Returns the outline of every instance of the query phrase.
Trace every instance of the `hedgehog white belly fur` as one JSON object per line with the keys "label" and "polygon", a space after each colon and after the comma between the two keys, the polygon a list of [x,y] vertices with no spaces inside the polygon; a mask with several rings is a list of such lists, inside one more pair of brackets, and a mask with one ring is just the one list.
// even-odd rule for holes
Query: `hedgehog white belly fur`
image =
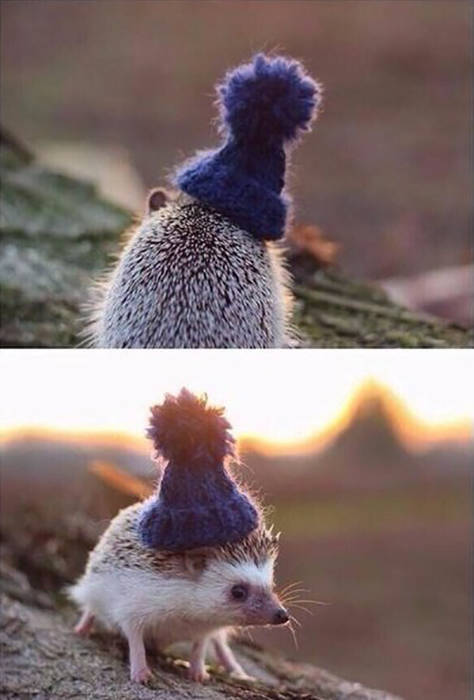
{"label": "hedgehog white belly fur", "polygon": [[94,314],[90,330],[93,346],[106,348],[261,348],[284,347],[290,340],[289,322],[291,298],[288,288],[288,276],[276,245],[255,238],[215,211],[183,193],[176,200],[168,202],[157,211],[151,211],[128,242],[115,269],[105,284],[103,296]]}
{"label": "hedgehog white belly fur", "polygon": [[[137,520],[143,504],[138,503],[119,512],[90,554],[85,574],[68,592],[83,611],[83,616],[75,631],[87,634],[95,618],[107,628],[118,630],[129,640],[131,678],[142,683],[150,677],[143,646],[143,640],[163,648],[176,641],[192,641],[193,647],[190,664],[190,678],[199,681],[207,680],[204,662],[208,642],[213,641],[218,659],[230,673],[240,677],[247,677],[226,642],[230,628],[255,624],[280,624],[289,620],[273,590],[273,569],[277,551],[277,538],[263,526],[240,543],[179,554],[153,550],[141,544],[137,529]],[[229,591],[237,585],[250,587],[249,598],[241,605],[229,600]]]}
{"label": "hedgehog white belly fur", "polygon": [[[154,639],[164,646],[183,639],[191,640],[215,629],[217,623],[209,624],[206,606],[201,622],[199,600],[196,596],[195,587],[192,577],[172,576],[173,571],[180,573],[180,556],[155,552],[140,543],[135,523],[142,504],[137,504],[119,512],[90,555],[85,574],[70,591],[73,598],[81,607],[86,608],[108,629],[127,633],[130,627],[138,625],[142,628],[145,637]],[[189,614],[194,619],[191,625]]]}

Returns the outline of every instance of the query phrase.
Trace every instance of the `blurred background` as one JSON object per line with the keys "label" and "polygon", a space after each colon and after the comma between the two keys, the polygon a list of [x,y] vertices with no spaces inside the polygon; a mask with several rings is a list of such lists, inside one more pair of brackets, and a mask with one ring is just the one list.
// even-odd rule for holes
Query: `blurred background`
{"label": "blurred background", "polygon": [[325,87],[324,107],[313,133],[295,153],[291,185],[297,204],[297,224],[315,226],[322,235],[340,245],[338,261],[350,274],[381,282],[397,301],[467,324],[472,320],[472,263],[469,236],[470,202],[470,2],[400,0],[290,1],[213,0],[187,1],[109,0],[105,2],[4,0],[1,4],[1,122],[32,147],[44,162],[65,171],[99,180],[105,195],[140,212],[147,188],[164,182],[172,167],[197,149],[216,144],[212,85],[229,68],[260,50],[279,50],[301,59]]}
{"label": "blurred background", "polygon": [[59,590],[82,572],[87,553],[118,509],[149,493],[157,477],[148,442],[143,437],[150,405],[162,401],[165,391],[176,392],[184,385],[196,392],[208,391],[210,402],[225,405],[239,443],[243,463],[234,468],[261,495],[282,535],[277,574],[278,586],[301,580],[301,598],[321,601],[327,605],[307,605],[313,615],[297,608],[292,610],[303,626],[296,629],[298,648],[287,630],[253,631],[254,639],[300,660],[309,661],[351,680],[397,693],[407,700],[467,700],[469,693],[470,641],[470,474],[474,458],[472,434],[472,359],[468,353],[374,351],[343,353],[299,351],[297,364],[291,351],[272,354],[237,351],[188,353],[160,350],[159,363],[152,352],[105,353],[98,351],[3,351],[5,400],[2,404],[1,461],[1,522],[3,587],[25,597],[32,586],[35,604],[64,605]]}

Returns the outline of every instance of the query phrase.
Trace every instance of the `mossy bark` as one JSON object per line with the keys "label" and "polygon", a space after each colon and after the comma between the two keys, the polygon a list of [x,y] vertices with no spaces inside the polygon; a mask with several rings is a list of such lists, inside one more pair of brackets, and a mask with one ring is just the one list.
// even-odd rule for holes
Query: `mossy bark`
{"label": "mossy bark", "polygon": [[10,137],[2,133],[0,148],[1,213],[0,226],[2,237],[0,252],[0,292],[1,314],[0,344],[4,347],[75,347],[81,342],[84,309],[93,278],[106,266],[122,232],[132,220],[129,213],[101,199],[93,185],[48,170],[38,165],[30,154]]}
{"label": "mossy bark", "polygon": [[[85,314],[84,310],[94,280],[109,264],[113,253],[117,251],[122,233],[132,221],[131,213],[101,199],[93,185],[48,170],[37,164],[32,156],[12,138],[2,132],[0,159],[1,199],[0,297],[2,317],[0,333],[0,345],[4,347],[76,347],[81,343]],[[295,320],[302,337],[302,345],[309,347],[375,347],[436,348],[472,346],[472,337],[468,331],[458,326],[411,312],[392,303],[378,287],[349,279],[340,271],[319,269],[315,261],[305,254],[289,254],[297,302]]]}
{"label": "mossy bark", "polygon": [[315,271],[313,279],[303,284],[296,284],[294,291],[298,302],[296,323],[306,338],[307,347],[372,348],[449,348],[472,347],[472,334],[463,327],[412,311],[393,303],[381,289],[375,286],[352,280],[335,270]]}

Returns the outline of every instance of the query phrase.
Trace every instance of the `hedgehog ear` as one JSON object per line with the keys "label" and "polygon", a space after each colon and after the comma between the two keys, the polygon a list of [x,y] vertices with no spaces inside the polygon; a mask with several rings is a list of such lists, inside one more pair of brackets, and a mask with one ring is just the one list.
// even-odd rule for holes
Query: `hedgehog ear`
{"label": "hedgehog ear", "polygon": [[156,188],[151,190],[148,196],[147,204],[147,208],[148,214],[152,212],[157,211],[166,205],[170,200],[169,194],[162,188]]}
{"label": "hedgehog ear", "polygon": [[200,576],[207,567],[209,560],[211,557],[211,549],[203,547],[191,550],[183,553],[183,566],[185,571],[191,578],[196,579]]}

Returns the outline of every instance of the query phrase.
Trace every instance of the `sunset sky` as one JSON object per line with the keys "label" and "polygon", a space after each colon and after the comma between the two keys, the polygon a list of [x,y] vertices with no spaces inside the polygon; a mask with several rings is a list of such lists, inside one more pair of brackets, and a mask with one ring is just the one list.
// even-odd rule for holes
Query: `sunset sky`
{"label": "sunset sky", "polygon": [[[323,352],[297,351],[255,353],[251,351],[201,351],[190,353],[179,351],[131,351],[120,353],[86,350],[71,353],[67,351],[3,351],[2,355],[3,398],[1,410],[1,428],[4,435],[15,429],[32,428],[66,431],[124,433],[136,437],[142,437],[147,420],[149,406],[162,400],[165,392],[176,393],[183,385],[198,393],[206,392],[212,403],[225,406],[236,435],[254,437],[277,444],[295,443],[328,431],[343,416],[354,393],[366,382],[376,381],[401,400],[416,423],[430,433],[468,437],[473,419],[473,359],[470,351],[427,352],[384,350]],[[402,422],[409,422],[404,412]]]}

